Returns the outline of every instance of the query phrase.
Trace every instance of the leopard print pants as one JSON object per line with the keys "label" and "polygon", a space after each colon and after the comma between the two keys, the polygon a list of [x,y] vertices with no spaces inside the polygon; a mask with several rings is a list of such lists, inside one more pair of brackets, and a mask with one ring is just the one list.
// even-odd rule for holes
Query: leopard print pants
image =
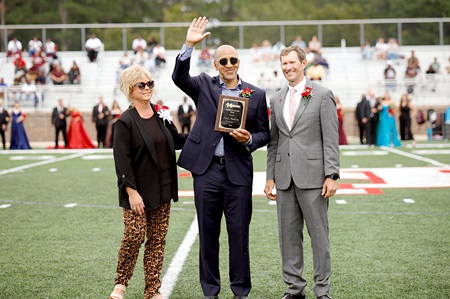
{"label": "leopard print pants", "polygon": [[121,284],[127,286],[132,276],[138,257],[140,248],[146,238],[143,262],[144,266],[145,283],[144,298],[149,299],[159,293],[159,289],[161,285],[160,277],[162,270],[163,260],[170,213],[170,203],[165,203],[155,210],[145,211],[145,215],[140,215],[129,209],[123,209],[123,217],[125,228],[118,256],[117,275],[115,280],[115,284]]}

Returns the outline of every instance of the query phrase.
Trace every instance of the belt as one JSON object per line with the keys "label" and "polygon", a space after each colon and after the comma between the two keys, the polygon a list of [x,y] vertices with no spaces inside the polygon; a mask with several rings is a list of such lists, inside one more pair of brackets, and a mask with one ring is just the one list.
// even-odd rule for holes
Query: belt
{"label": "belt", "polygon": [[225,157],[223,156],[213,156],[213,161],[220,164],[224,165],[225,163]]}

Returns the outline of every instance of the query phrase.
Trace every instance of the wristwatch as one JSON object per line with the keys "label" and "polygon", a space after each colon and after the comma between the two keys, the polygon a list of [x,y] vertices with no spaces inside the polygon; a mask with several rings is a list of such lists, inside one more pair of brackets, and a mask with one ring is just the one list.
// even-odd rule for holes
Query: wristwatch
{"label": "wristwatch", "polygon": [[340,178],[339,175],[340,174],[334,173],[333,174],[325,176],[325,178],[331,178],[331,179],[336,181],[336,180]]}

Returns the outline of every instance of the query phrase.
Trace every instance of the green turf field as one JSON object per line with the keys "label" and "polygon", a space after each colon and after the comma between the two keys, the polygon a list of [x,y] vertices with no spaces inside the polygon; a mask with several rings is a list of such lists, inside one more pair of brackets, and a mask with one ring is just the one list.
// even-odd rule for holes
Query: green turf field
{"label": "green turf field", "polygon": [[[333,299],[369,298],[409,298],[450,298],[450,165],[450,144],[443,142],[420,143],[414,148],[366,148],[351,146],[341,148],[342,179],[339,194],[332,198],[329,211],[333,269],[331,294]],[[0,151],[0,299],[47,298],[51,299],[74,298],[108,298],[114,283],[117,253],[123,229],[121,210],[118,206],[116,180],[111,151],[92,150],[88,151]],[[173,204],[163,272],[163,292],[170,292],[170,299],[200,299],[202,295],[198,280],[198,238],[194,241],[193,246],[179,249],[183,241],[190,238],[188,232],[195,218],[195,209],[192,197],[182,197],[179,202]],[[255,196],[250,241],[253,288],[250,294],[251,299],[280,299],[286,288],[281,278],[281,266],[277,235],[276,207],[263,196]],[[233,298],[228,283],[227,231],[223,225],[221,245],[222,290],[219,298]],[[138,262],[126,295],[127,299],[143,298],[143,280],[142,263]],[[308,281],[307,298],[315,298],[312,289],[312,261],[309,239],[306,237],[305,276]],[[264,172],[266,151],[256,151],[254,155],[255,172]],[[181,191],[193,190],[191,177],[182,177],[179,182]],[[169,264],[182,253],[187,258],[176,264],[182,271],[176,276]]]}

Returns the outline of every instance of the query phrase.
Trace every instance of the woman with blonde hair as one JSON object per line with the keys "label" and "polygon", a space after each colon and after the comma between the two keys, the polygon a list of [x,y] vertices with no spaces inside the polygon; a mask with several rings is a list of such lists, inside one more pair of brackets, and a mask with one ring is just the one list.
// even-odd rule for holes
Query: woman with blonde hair
{"label": "woman with blonde hair", "polygon": [[179,149],[184,145],[185,135],[179,135],[166,106],[158,108],[151,103],[154,90],[155,83],[150,72],[140,65],[134,65],[124,70],[119,79],[120,89],[128,99],[131,105],[127,110],[123,112],[115,124],[113,150],[116,171],[119,190],[119,206],[123,208],[124,233],[118,255],[117,272],[114,291],[110,294],[110,299],[123,299],[124,295],[138,258],[140,248],[146,239],[143,258],[145,282],[144,299],[163,299],[159,289],[161,285],[160,277],[162,269],[166,236],[168,230],[171,200],[178,201],[177,177],[175,149]]}

